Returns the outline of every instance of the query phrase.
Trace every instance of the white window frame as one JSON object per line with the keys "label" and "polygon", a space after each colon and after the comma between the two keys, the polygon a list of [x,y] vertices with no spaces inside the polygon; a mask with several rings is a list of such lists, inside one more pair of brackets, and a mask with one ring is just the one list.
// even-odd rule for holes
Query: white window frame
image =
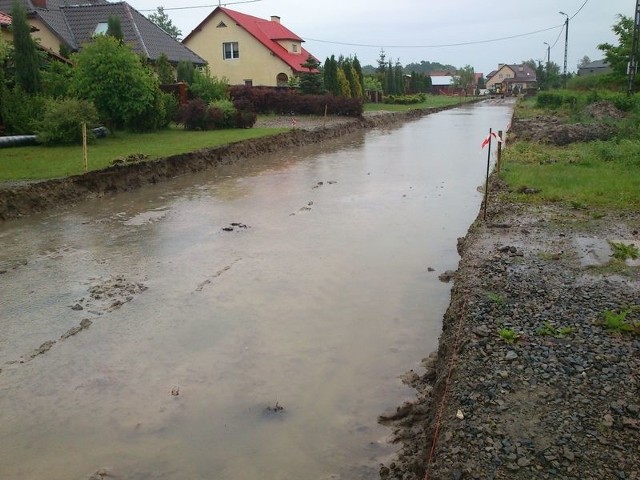
{"label": "white window frame", "polygon": [[225,42],[222,44],[223,56],[223,60],[234,60],[239,58],[239,42]]}

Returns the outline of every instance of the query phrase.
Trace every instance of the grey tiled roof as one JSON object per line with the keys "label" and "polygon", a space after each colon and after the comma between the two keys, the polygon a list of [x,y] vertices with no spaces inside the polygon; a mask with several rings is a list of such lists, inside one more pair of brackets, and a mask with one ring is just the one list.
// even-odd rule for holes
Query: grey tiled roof
{"label": "grey tiled roof", "polygon": [[77,45],[81,45],[90,41],[95,32],[96,26],[100,23],[107,23],[109,18],[113,16],[120,18],[125,43],[131,45],[134,51],[152,60],[156,60],[162,53],[166,54],[170,62],[176,63],[181,60],[190,61],[195,64],[205,64],[204,60],[161,29],[125,2],[86,6],[70,6],[61,8],[70,30]]}
{"label": "grey tiled roof", "polygon": [[[120,20],[125,43],[130,44],[135,52],[141,54],[154,61],[164,52],[171,62],[176,63],[181,60],[189,61],[197,65],[204,65],[206,61],[158,27],[147,18],[125,2],[112,3],[105,0],[47,0],[45,9],[35,6],[33,0],[19,0],[30,16],[37,16],[56,34],[59,39],[71,49],[76,51],[81,49],[82,44],[90,41],[99,23],[107,23],[110,16],[117,16]],[[0,0],[0,11],[10,12],[14,0]]]}

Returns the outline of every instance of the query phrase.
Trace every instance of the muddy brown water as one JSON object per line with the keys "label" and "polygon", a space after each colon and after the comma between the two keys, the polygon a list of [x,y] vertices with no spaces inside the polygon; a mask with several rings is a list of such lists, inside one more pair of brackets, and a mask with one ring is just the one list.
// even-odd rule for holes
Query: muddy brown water
{"label": "muddy brown water", "polygon": [[[512,105],[484,103],[435,114],[395,128],[356,133],[339,140],[221,168],[0,225],[0,366],[0,479],[86,479],[96,471],[127,479],[344,479],[377,478],[378,465],[396,451],[386,440],[390,431],[376,423],[377,416],[413,395],[398,378],[436,347],[442,316],[448,304],[450,285],[439,282],[438,273],[457,267],[456,238],[465,234],[480,205],[486,155],[479,147],[489,127],[502,130],[509,121]],[[64,339],[85,318],[93,323]]]}

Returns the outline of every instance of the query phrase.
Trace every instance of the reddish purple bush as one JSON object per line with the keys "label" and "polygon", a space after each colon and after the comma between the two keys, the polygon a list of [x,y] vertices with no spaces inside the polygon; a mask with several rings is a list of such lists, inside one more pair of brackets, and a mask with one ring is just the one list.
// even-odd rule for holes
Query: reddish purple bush
{"label": "reddish purple bush", "polygon": [[236,86],[230,88],[230,94],[236,108],[242,107],[242,110],[250,110],[260,114],[295,114],[324,115],[326,109],[328,114],[356,117],[361,116],[363,111],[363,101],[359,99],[337,97],[331,94],[317,95],[303,95],[296,91],[288,89],[258,87]]}

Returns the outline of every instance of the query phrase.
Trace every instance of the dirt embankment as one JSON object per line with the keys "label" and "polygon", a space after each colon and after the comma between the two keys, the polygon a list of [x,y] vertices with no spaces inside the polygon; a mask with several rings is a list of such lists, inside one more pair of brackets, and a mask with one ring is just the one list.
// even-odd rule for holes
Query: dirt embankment
{"label": "dirt embankment", "polygon": [[380,469],[382,479],[422,480],[479,479],[611,479],[640,480],[640,334],[605,328],[606,314],[640,326],[640,261],[613,261],[609,241],[640,245],[640,213],[611,211],[591,212],[558,205],[534,206],[500,202],[498,193],[502,187],[494,178],[486,222],[480,216],[457,246],[462,257],[455,275],[450,306],[444,318],[438,352],[424,359],[420,371],[408,371],[402,379],[417,390],[417,400],[380,417],[381,422],[392,426],[401,450],[397,459]]}
{"label": "dirt embankment", "polygon": [[[211,149],[206,149],[149,161],[143,161],[123,164],[81,175],[43,181],[0,185],[0,220],[15,218],[42,211],[55,206],[78,202],[85,198],[135,189],[146,184],[155,184],[188,173],[200,171],[220,165],[232,163],[264,154],[304,145],[317,143],[348,134],[360,129],[367,129],[414,119],[452,107],[395,112],[375,113],[356,119],[340,117],[325,120],[320,117],[312,121],[303,117],[296,118],[296,127],[287,132],[274,136],[249,140]],[[286,127],[292,125],[292,118],[283,117],[281,122],[274,126]]]}

